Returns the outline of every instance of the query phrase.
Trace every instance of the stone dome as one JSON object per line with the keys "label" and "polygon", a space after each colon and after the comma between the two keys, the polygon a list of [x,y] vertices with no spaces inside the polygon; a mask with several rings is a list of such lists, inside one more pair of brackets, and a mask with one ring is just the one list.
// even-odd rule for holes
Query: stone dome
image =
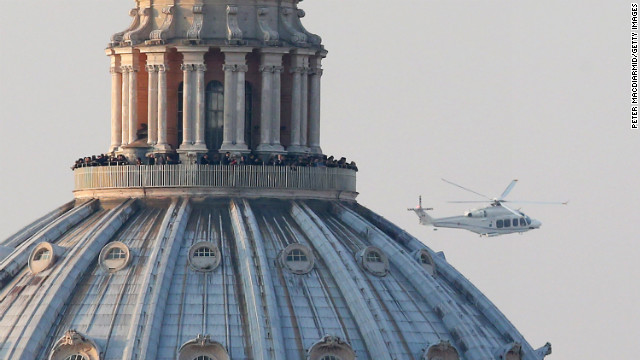
{"label": "stone dome", "polygon": [[[353,200],[335,200],[186,196],[162,198],[108,198],[78,199],[48,214],[1,243],[3,248],[12,250],[0,263],[0,359],[68,359],[74,353],[88,359],[411,359],[542,359],[549,348],[534,351],[521,335],[491,302],[437,252]],[[41,263],[36,272],[31,265]]]}
{"label": "stone dome", "polygon": [[[140,1],[132,12],[131,27],[112,36],[107,53],[111,60],[112,100],[110,157],[80,161],[74,170],[75,199],[0,242],[0,359],[109,360],[121,359],[246,360],[392,360],[540,360],[552,351],[549,344],[535,351],[499,310],[440,254],[357,202],[356,166],[325,158],[320,147],[320,95],[321,59],[326,55],[319,38],[303,29],[298,1],[239,1],[231,5],[217,1]],[[260,163],[226,162],[250,154],[262,159]],[[222,153],[226,158],[207,161]]]}

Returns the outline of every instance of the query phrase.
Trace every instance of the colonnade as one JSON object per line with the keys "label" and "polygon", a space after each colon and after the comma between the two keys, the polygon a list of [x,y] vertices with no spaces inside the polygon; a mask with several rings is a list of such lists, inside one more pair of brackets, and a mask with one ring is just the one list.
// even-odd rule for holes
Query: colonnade
{"label": "colonnade", "polygon": [[[110,152],[122,152],[136,141],[140,122],[138,111],[142,106],[146,106],[147,114],[146,124],[148,133],[146,143],[151,152],[204,153],[210,151],[244,153],[254,150],[260,153],[304,153],[321,154],[320,141],[320,81],[322,74],[321,61],[327,52],[308,49],[262,48],[257,50],[260,60],[259,70],[261,80],[260,95],[260,142],[254,149],[249,149],[245,137],[245,78],[248,71],[247,55],[257,49],[249,47],[237,46],[219,47],[225,58],[222,69],[208,69],[204,59],[210,47],[183,45],[174,48],[183,57],[179,68],[182,72],[182,142],[173,148],[168,140],[167,105],[167,74],[169,70],[168,47],[151,46],[138,48],[127,47],[107,49],[107,54],[111,59],[112,96],[111,115],[111,141]],[[205,72],[221,70],[224,75],[224,119],[223,140],[220,149],[208,149],[205,140],[206,103],[205,94]],[[284,84],[291,87],[290,119],[284,119],[285,125],[290,127],[290,144],[282,144],[280,139],[282,94],[282,74],[285,70],[291,73],[291,83]],[[138,99],[138,75],[141,67],[140,62],[144,62],[143,68],[147,73],[147,99]],[[285,55],[290,57],[290,67],[282,66]]]}

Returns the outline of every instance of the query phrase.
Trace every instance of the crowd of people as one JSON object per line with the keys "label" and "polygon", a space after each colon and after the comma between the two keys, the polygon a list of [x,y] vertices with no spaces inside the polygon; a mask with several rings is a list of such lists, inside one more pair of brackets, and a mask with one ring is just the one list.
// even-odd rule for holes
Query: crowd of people
{"label": "crowd of people", "polygon": [[[261,165],[299,167],[317,167],[340,168],[351,169],[357,171],[358,169],[354,161],[348,162],[344,156],[337,160],[334,156],[320,155],[286,155],[282,154],[272,155],[266,159],[253,153],[245,155],[235,155],[228,152],[224,154],[214,154],[210,157],[207,153],[203,155],[193,162],[202,165]],[[170,165],[182,163],[176,155],[172,154],[149,154],[144,160],[138,157],[133,164],[123,155],[113,155],[101,154],[89,157],[79,158],[71,168],[73,170],[84,167],[103,166],[136,165]]]}

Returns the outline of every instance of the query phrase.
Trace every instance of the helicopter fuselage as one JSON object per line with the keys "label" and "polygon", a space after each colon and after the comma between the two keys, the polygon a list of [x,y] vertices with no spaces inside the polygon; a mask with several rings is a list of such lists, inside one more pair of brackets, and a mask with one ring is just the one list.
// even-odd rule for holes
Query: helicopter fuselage
{"label": "helicopter fuselage", "polygon": [[468,210],[464,216],[456,216],[440,218],[430,218],[426,225],[433,225],[434,227],[457,228],[464,229],[485,236],[495,236],[513,233],[521,233],[538,228],[542,225],[540,221],[532,219],[522,212],[520,217],[498,205],[477,209]]}

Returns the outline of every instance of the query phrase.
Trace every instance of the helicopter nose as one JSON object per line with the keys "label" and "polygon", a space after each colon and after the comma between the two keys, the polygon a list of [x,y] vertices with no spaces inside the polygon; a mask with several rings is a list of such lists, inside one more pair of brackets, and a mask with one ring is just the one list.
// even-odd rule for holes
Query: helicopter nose
{"label": "helicopter nose", "polygon": [[532,219],[531,228],[536,229],[540,228],[541,224],[541,222],[537,220]]}

